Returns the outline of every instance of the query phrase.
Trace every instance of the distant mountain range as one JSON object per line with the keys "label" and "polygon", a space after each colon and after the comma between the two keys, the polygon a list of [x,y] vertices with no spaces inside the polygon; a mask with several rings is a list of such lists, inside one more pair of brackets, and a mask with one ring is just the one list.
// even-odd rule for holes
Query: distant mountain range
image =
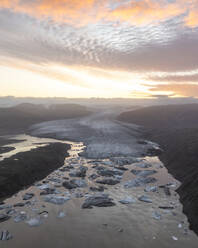
{"label": "distant mountain range", "polygon": [[183,104],[198,103],[198,98],[189,97],[173,98],[157,95],[150,98],[81,98],[47,97],[23,97],[5,96],[0,97],[0,106],[3,107],[11,107],[22,103],[41,104],[48,106],[54,104],[77,104],[85,106],[99,106],[103,105],[114,106],[118,106],[116,105],[128,107],[136,105],[137,106],[143,106],[141,107],[158,105],[177,104]]}
{"label": "distant mountain range", "polygon": [[194,127],[194,128],[198,127],[198,104],[182,104],[180,105],[170,105],[152,106],[143,108],[133,111],[126,112],[121,114],[118,118],[118,119],[126,122],[130,122],[147,127],[148,128],[183,128],[190,128]]}
{"label": "distant mountain range", "polygon": [[33,124],[45,121],[72,118],[84,116],[88,115],[91,111],[88,111],[86,107],[80,105],[74,104],[58,104],[47,107],[44,105],[39,105],[27,103],[23,103],[13,107],[5,108],[0,108],[0,135],[23,131]]}

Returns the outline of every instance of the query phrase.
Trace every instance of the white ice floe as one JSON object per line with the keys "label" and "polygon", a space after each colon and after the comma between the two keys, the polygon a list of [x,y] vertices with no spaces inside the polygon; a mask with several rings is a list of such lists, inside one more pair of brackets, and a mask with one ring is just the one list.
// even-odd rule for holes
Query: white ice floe
{"label": "white ice floe", "polygon": [[42,224],[42,219],[41,221],[40,217],[35,217],[33,218],[32,218],[26,221],[26,222],[29,226],[34,227],[38,226]]}
{"label": "white ice floe", "polygon": [[62,211],[59,212],[57,217],[59,218],[63,218],[67,215]]}
{"label": "white ice floe", "polygon": [[70,200],[70,197],[68,196],[62,196],[52,195],[48,195],[44,197],[44,201],[47,202],[55,204],[60,205],[64,204],[66,201]]}
{"label": "white ice floe", "polygon": [[129,204],[137,202],[136,201],[136,199],[132,197],[128,196],[126,196],[126,197],[118,201],[123,204]]}

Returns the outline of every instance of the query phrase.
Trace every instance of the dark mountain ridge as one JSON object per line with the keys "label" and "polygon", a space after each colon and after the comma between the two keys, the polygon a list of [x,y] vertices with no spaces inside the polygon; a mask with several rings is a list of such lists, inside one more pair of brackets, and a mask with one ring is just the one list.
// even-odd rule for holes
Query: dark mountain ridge
{"label": "dark mountain ridge", "polygon": [[23,103],[13,107],[5,108],[0,108],[0,133],[1,135],[21,132],[27,129],[30,125],[45,121],[80,117],[88,115],[90,113],[85,106],[83,106],[76,104],[62,104],[52,105],[48,107],[44,105],[39,104],[39,105],[27,103]]}
{"label": "dark mountain ridge", "polygon": [[180,199],[183,204],[183,210],[190,222],[190,228],[198,234],[198,104],[188,104],[184,105],[172,105],[148,107],[123,113],[117,118],[121,121],[138,124],[144,127],[144,138],[151,140],[158,143],[164,151],[160,156],[161,161],[163,162],[171,174],[183,184],[177,190],[180,196]]}

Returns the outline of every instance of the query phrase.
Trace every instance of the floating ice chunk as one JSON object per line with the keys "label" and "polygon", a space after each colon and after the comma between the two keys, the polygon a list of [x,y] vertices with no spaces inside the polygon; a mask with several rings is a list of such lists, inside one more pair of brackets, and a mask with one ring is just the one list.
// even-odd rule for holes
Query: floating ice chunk
{"label": "floating ice chunk", "polygon": [[137,187],[144,186],[146,184],[151,183],[155,183],[157,181],[156,178],[148,177],[140,177],[136,178],[132,180],[125,182],[124,185],[125,188]]}
{"label": "floating ice chunk", "polygon": [[182,228],[182,224],[180,222],[178,225],[178,228],[182,229],[180,228]]}
{"label": "floating ice chunk", "polygon": [[147,196],[144,195],[140,197],[139,196],[138,200],[141,201],[148,203],[152,203],[152,200]]}
{"label": "floating ice chunk", "polygon": [[133,157],[114,157],[110,159],[112,160],[111,161],[118,165],[124,166],[122,165],[127,165],[141,161],[141,159]]}
{"label": "floating ice chunk", "polygon": [[4,222],[10,219],[10,216],[7,214],[0,214],[0,223],[3,222]]}
{"label": "floating ice chunk", "polygon": [[59,194],[60,192],[54,188],[46,188],[48,189],[44,189],[41,193],[40,191],[40,195],[44,195],[55,194]]}
{"label": "floating ice chunk", "polygon": [[100,166],[97,168],[97,173],[101,176],[110,177],[115,176],[117,175],[122,176],[124,172],[121,170],[113,168],[115,169],[108,169],[104,167]]}
{"label": "floating ice chunk", "polygon": [[168,187],[174,187],[172,188],[177,187],[177,183],[175,182],[167,184]]}
{"label": "floating ice chunk", "polygon": [[96,192],[102,192],[106,189],[105,188],[104,186],[95,187],[91,186],[90,189],[91,191]]}
{"label": "floating ice chunk", "polygon": [[87,187],[86,181],[81,179],[75,179],[70,181],[76,185],[78,186],[76,187]]}
{"label": "floating ice chunk", "polygon": [[100,179],[95,182],[101,184],[114,185],[120,183],[120,180],[116,179],[108,178],[104,178],[106,179]]}
{"label": "floating ice chunk", "polygon": [[163,188],[166,195],[167,196],[171,196],[171,192],[169,188],[167,187],[165,187]]}
{"label": "floating ice chunk", "polygon": [[12,205],[8,205],[4,204],[2,205],[0,205],[0,210],[11,208],[12,208]]}
{"label": "floating ice chunk", "polygon": [[94,173],[95,174],[91,174],[88,178],[93,180],[99,177],[99,175],[98,175]]}
{"label": "floating ice chunk", "polygon": [[68,174],[72,177],[85,177],[86,175],[86,171],[87,173],[88,168],[84,166],[80,166],[77,170],[72,170],[72,172]]}
{"label": "floating ice chunk", "polygon": [[43,184],[37,187],[40,189],[43,190],[49,189],[51,187],[50,184]]}
{"label": "floating ice chunk", "polygon": [[11,215],[15,214],[17,211],[14,209],[10,209],[6,211],[6,214]]}
{"label": "floating ice chunk", "polygon": [[144,162],[146,163],[139,163],[135,164],[136,167],[143,168],[148,168],[152,167],[152,165],[148,163]]}
{"label": "floating ice chunk", "polygon": [[143,190],[146,192],[157,192],[157,186],[145,186],[147,187]]}
{"label": "floating ice chunk", "polygon": [[12,235],[6,230],[4,230],[0,232],[0,240],[2,241],[6,241],[12,239]]}
{"label": "floating ice chunk", "polygon": [[123,177],[119,175],[115,175],[115,177],[114,175],[115,179],[120,180],[122,180]]}
{"label": "floating ice chunk", "polygon": [[66,215],[64,212],[60,211],[58,214],[57,218],[64,218]]}
{"label": "floating ice chunk", "polygon": [[137,202],[136,201],[136,199],[132,197],[128,196],[126,196],[126,197],[120,200],[119,202],[123,204],[129,204]]}
{"label": "floating ice chunk", "polygon": [[45,196],[44,201],[47,202],[55,204],[60,205],[64,204],[66,201],[70,200],[70,197],[68,196],[63,197],[65,196],[50,195],[46,195],[48,196]]}
{"label": "floating ice chunk", "polygon": [[162,217],[160,213],[158,212],[153,212],[152,215],[153,218],[157,220],[161,220]]}
{"label": "floating ice chunk", "polygon": [[26,222],[29,226],[34,227],[38,226],[42,224],[42,222],[40,218],[41,217],[34,217],[36,218],[32,218],[26,221]]}
{"label": "floating ice chunk", "polygon": [[115,204],[111,198],[109,198],[108,194],[103,194],[105,193],[99,194],[99,193],[86,198],[82,206],[82,208],[92,208],[93,206],[102,207],[106,207],[115,206]]}
{"label": "floating ice chunk", "polygon": [[113,162],[111,161],[102,161],[101,164],[109,166],[112,166],[113,164]]}
{"label": "floating ice chunk", "polygon": [[14,203],[14,207],[24,207],[26,203],[20,202],[15,204]]}
{"label": "floating ice chunk", "polygon": [[82,198],[84,196],[83,193],[79,192],[77,192],[72,195],[76,198]]}
{"label": "floating ice chunk", "polygon": [[140,162],[141,160],[141,159],[133,157],[115,157],[111,158],[111,161],[118,165],[128,165],[134,163]]}
{"label": "floating ice chunk", "polygon": [[62,183],[54,183],[54,186],[57,187],[57,188],[62,187]]}
{"label": "floating ice chunk", "polygon": [[23,195],[23,200],[29,200],[34,197],[34,194],[32,193],[25,193],[27,194]]}
{"label": "floating ice chunk", "polygon": [[27,219],[27,215],[25,211],[21,211],[16,217],[15,215],[14,222],[18,223],[26,220]]}
{"label": "floating ice chunk", "polygon": [[61,179],[57,178],[49,178],[49,181],[56,183],[61,183],[62,182]]}
{"label": "floating ice chunk", "polygon": [[143,177],[146,177],[154,174],[158,172],[155,170],[133,170],[135,169],[131,170],[131,174],[132,173],[135,175]]}

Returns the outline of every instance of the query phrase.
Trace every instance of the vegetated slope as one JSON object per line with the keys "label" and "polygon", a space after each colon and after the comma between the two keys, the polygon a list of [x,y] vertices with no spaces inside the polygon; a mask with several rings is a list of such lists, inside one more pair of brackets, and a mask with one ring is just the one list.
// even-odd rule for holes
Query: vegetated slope
{"label": "vegetated slope", "polygon": [[12,107],[8,108],[0,108],[0,134],[6,134],[10,132],[21,131],[23,131],[31,125],[37,123],[44,121],[48,121],[52,120],[72,118],[84,116],[88,115],[90,113],[87,109],[86,107],[79,105],[75,104],[71,104],[51,105],[50,107],[46,107],[43,105],[38,105],[26,103]]}
{"label": "vegetated slope", "polygon": [[170,173],[174,175],[183,184],[179,187],[178,191],[181,201],[183,204],[185,213],[188,217],[190,223],[190,227],[198,234],[198,104],[190,104],[186,105],[178,105],[156,106],[144,108],[138,110],[122,113],[118,118],[119,120],[145,126],[145,137],[160,144],[164,152],[159,157],[168,169]]}

